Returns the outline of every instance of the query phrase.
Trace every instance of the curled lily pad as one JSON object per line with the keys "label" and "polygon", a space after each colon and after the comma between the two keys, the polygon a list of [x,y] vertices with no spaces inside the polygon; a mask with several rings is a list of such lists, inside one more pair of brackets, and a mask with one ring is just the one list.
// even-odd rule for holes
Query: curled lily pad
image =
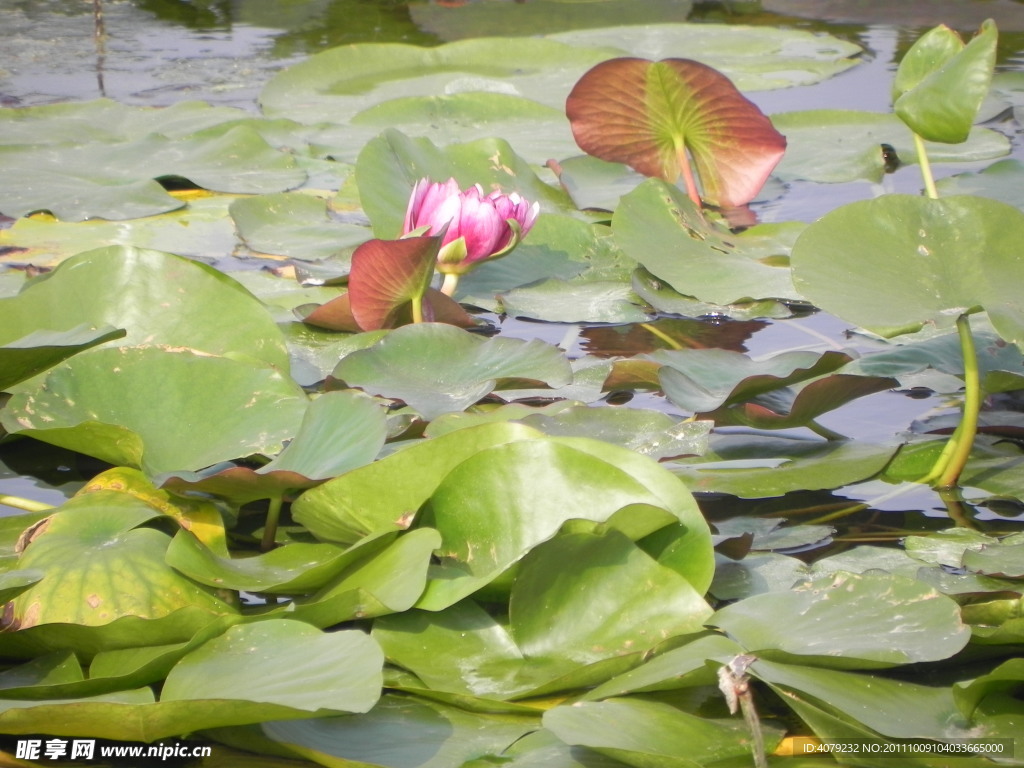
{"label": "curled lily pad", "polygon": [[153,507],[128,494],[106,491],[89,493],[69,502],[36,529],[19,560],[19,568],[41,570],[46,574],[41,581],[15,598],[11,606],[9,626],[19,629],[66,623],[100,627],[126,616],[153,619],[165,618],[180,608],[200,608],[214,616],[235,611],[209,590],[182,576],[164,564],[163,560],[170,538],[158,530],[140,526],[160,513]]}
{"label": "curled lily pad", "polygon": [[995,65],[997,36],[996,24],[990,19],[983,23],[979,33],[965,46],[957,34],[945,26],[936,27],[917,40],[902,60],[893,83],[894,111],[913,131],[925,139],[947,143],[960,143],[966,139],[983,101],[988,93]]}
{"label": "curled lily pad", "polygon": [[[690,505],[677,503],[689,496],[681,487],[677,499],[664,499],[646,487],[644,474],[662,472],[647,460],[632,461],[625,458],[627,450],[578,438],[517,441],[480,451],[451,470],[431,496],[429,523],[441,533],[440,565],[419,606],[432,610],[443,608],[491,583],[540,543],[552,538],[567,521],[575,519],[605,523],[636,539],[673,524],[682,522],[692,533],[694,584],[701,589],[706,575],[699,564],[709,552],[701,551],[700,540],[707,524],[693,519]],[[643,464],[643,470],[634,472],[633,463]],[[671,485],[671,477],[657,478]]]}
{"label": "curled lily pad", "polygon": [[274,460],[257,469],[242,466],[214,467],[199,473],[172,472],[162,476],[162,487],[178,492],[195,491],[226,497],[239,503],[280,496],[287,492],[312,487],[324,481],[372,461],[383,446],[387,433],[386,416],[383,407],[360,393],[349,391],[333,391],[321,395],[309,403],[297,434]]}
{"label": "curled lily pad", "polygon": [[[388,457],[359,468],[303,493],[292,505],[292,516],[322,540],[351,544],[372,533],[401,530],[410,526],[420,508],[430,497],[447,474],[457,465],[480,450],[502,443],[539,437],[539,432],[520,424],[497,423],[483,425],[415,443]],[[388,488],[386,496],[380,493],[381,488]]]}

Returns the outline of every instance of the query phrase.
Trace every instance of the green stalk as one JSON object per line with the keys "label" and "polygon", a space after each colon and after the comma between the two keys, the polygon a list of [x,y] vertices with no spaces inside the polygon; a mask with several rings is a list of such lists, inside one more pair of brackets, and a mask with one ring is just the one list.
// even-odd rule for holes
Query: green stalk
{"label": "green stalk", "polygon": [[937,488],[950,488],[956,485],[970,455],[976,434],[982,401],[982,394],[976,349],[970,326],[969,314],[961,314],[957,320],[957,325],[964,365],[965,398],[963,403],[961,422],[951,440],[957,439],[946,465],[939,474]]}
{"label": "green stalk", "polygon": [[938,199],[938,194],[930,164],[923,141],[919,135],[915,133],[913,135],[918,160],[923,178],[927,196],[932,199]]}
{"label": "green stalk", "polygon": [[411,300],[411,311],[413,323],[421,323],[424,321],[423,314],[423,299],[422,294],[418,296],[413,296]]}
{"label": "green stalk", "polygon": [[702,207],[702,201],[698,192],[695,179],[685,146],[679,137],[674,137],[676,153],[680,168],[685,184],[688,195],[700,211]]}
{"label": "green stalk", "polygon": [[277,495],[269,499],[269,503],[265,528],[261,543],[261,551],[267,552],[274,548],[276,540],[276,536],[283,500],[283,495]]}
{"label": "green stalk", "polygon": [[4,505],[31,513],[48,511],[57,508],[52,505],[21,497],[4,494],[0,494],[0,505]]}
{"label": "green stalk", "polygon": [[456,289],[459,281],[459,275],[454,273],[446,273],[444,276],[440,291],[444,294],[450,297],[454,295]]}

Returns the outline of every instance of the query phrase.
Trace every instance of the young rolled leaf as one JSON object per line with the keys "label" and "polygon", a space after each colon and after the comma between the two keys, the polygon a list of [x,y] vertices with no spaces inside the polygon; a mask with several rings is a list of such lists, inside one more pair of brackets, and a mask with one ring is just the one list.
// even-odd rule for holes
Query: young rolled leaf
{"label": "young rolled leaf", "polygon": [[598,64],[583,76],[567,98],[566,109],[576,141],[585,152],[604,160],[628,164],[639,172],[674,184],[682,174],[691,198],[700,203],[692,171],[699,177],[705,202],[720,206],[740,206],[752,201],[785,151],[786,141],[757,106],[744,97],[726,76],[706,65],[688,59],[665,59],[657,62],[638,58],[618,58]]}
{"label": "young rolled leaf", "polygon": [[372,330],[394,327],[400,310],[409,303],[421,300],[429,286],[442,237],[411,237],[398,240],[371,240],[358,247],[353,254],[349,282],[349,297],[351,313],[362,330]]}
{"label": "young rolled leaf", "polygon": [[938,27],[921,38],[904,58],[893,82],[894,112],[913,131],[926,140],[955,144],[966,140],[981,105],[988,92],[995,64],[997,33],[996,24],[988,19],[971,42],[965,46],[956,34],[947,28]]}

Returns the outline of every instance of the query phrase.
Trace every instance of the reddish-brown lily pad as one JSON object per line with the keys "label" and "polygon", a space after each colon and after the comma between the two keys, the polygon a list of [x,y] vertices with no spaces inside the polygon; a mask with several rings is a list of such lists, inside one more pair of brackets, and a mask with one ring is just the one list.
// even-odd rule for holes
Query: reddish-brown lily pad
{"label": "reddish-brown lily pad", "polygon": [[[607,161],[625,163],[643,174],[675,183],[682,174],[691,198],[719,206],[741,206],[754,199],[785,151],[786,141],[760,109],[740,93],[727,77],[709,66],[687,59],[666,59],[659,61],[628,57],[609,60],[590,69],[574,87],[567,100],[566,109],[576,141],[585,152]],[[696,190],[694,171],[699,178],[702,195]]]}

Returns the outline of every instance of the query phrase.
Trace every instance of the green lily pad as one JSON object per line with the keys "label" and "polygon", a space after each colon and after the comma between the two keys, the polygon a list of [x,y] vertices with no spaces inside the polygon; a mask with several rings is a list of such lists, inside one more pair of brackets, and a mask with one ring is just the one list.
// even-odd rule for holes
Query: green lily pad
{"label": "green lily pad", "polygon": [[738,404],[768,392],[830,373],[850,360],[849,355],[831,351],[820,355],[814,352],[785,352],[757,362],[743,354],[720,349],[691,349],[687,350],[657,350],[648,357],[662,364],[659,373],[659,378],[667,396],[677,405],[689,411],[700,413],[713,411],[723,406]]}
{"label": "green lily pad", "polygon": [[743,498],[760,498],[780,496],[793,491],[830,489],[842,487],[874,476],[883,470],[897,450],[897,445],[875,445],[856,442],[827,442],[758,435],[714,435],[709,442],[709,452],[702,457],[674,463],[669,468],[684,479],[693,491],[728,493]]}
{"label": "green lily pad", "polygon": [[736,539],[746,534],[753,536],[749,548],[756,551],[777,551],[791,549],[804,549],[811,546],[829,543],[832,535],[836,532],[835,528],[825,525],[782,525],[783,520],[738,516],[714,523],[719,535]]}
{"label": "green lily pad", "polygon": [[741,91],[764,90],[811,84],[822,81],[856,65],[860,47],[846,40],[816,32],[736,24],[711,24],[707,23],[624,25],[617,23],[605,29],[579,30],[548,36],[552,39],[581,45],[618,47],[632,55],[655,59],[677,56],[684,51],[686,56],[718,69],[731,79]]}
{"label": "green lily pad", "polygon": [[311,401],[307,407],[297,434],[275,459],[255,470],[243,466],[215,467],[200,473],[173,472],[161,478],[161,486],[178,492],[197,491],[226,497],[240,503],[283,495],[290,490],[307,488],[369,463],[377,456],[387,437],[386,413],[381,406],[361,393],[350,391],[331,391],[323,394]]}
{"label": "green lily pad", "polygon": [[[777,693],[824,738],[913,739],[930,739],[940,741],[975,738],[977,733],[960,714],[949,687],[926,685],[872,675],[809,667],[759,660],[749,667],[750,675],[767,683]],[[889,702],[885,708],[878,707],[878,701]],[[902,717],[892,717],[893,712],[902,712]]]}
{"label": "green lily pad", "polygon": [[681,190],[652,179],[623,197],[613,216],[612,227],[618,245],[655,276],[669,284],[679,293],[717,304],[729,304],[761,298],[800,299],[793,286],[788,266],[779,266],[780,257],[788,256],[787,249],[775,249],[774,230],[769,243],[761,243],[757,227],[738,235],[710,224]]}
{"label": "green lily pad", "polygon": [[138,527],[160,513],[151,506],[127,494],[107,491],[87,494],[68,502],[36,531],[18,561],[19,570],[41,570],[45,577],[13,600],[10,624],[18,629],[50,624],[72,623],[99,628],[127,615],[153,620],[163,618],[184,607],[199,607],[214,616],[234,612],[233,608],[215,596],[213,592],[183,577],[164,564],[163,560],[170,538],[159,530]]}
{"label": "green lily pad", "polygon": [[316,760],[322,764],[345,764],[383,766],[387,768],[446,768],[464,765],[483,755],[498,755],[528,732],[538,728],[536,717],[469,713],[457,708],[419,698],[391,694],[383,696],[380,703],[367,713],[353,716],[264,723],[261,727],[265,735],[301,756]]}
{"label": "green lily pad", "polygon": [[397,128],[407,135],[422,137],[440,145],[469,142],[500,135],[513,146],[518,154],[540,167],[551,157],[561,157],[578,151],[563,110],[511,92],[474,90],[401,96],[372,105],[352,116],[346,124],[325,125],[314,130],[309,138],[314,151],[336,158],[355,160],[359,148],[387,128]]}
{"label": "green lily pad", "polygon": [[[350,472],[303,493],[292,505],[292,517],[322,540],[351,544],[372,533],[402,530],[410,525],[419,509],[430,497],[447,474],[456,466],[480,450],[506,442],[540,437],[541,433],[519,424],[497,423],[461,430],[457,433],[415,443],[390,456]],[[381,494],[380,488],[388,488],[388,494]]]}
{"label": "green lily pad", "polygon": [[187,205],[163,214],[121,221],[94,219],[83,221],[61,221],[47,214],[37,214],[16,220],[9,229],[0,230],[0,244],[25,249],[11,254],[5,258],[16,263],[31,263],[38,266],[54,266],[75,255],[86,251],[110,246],[133,247],[167,252],[212,264],[238,248],[240,243],[227,211],[237,196],[193,191],[172,193],[173,197]]}
{"label": "green lily pad", "polygon": [[228,276],[208,266],[169,253],[117,246],[113,246],[83,253],[65,261],[58,269],[27,285],[17,296],[0,300],[0,342],[6,344],[35,331],[72,328],[84,323],[96,327],[124,328],[127,332],[122,345],[159,344],[194,348],[209,353],[246,355],[287,371],[288,358],[281,333],[261,303]]}
{"label": "green lily pad", "polygon": [[[708,623],[720,628],[747,650],[761,658],[792,662],[801,657],[816,665],[840,669],[871,669],[924,661],[936,661],[948,658],[963,648],[971,633],[961,621],[957,604],[926,585],[908,578],[877,571],[861,574],[840,573],[805,583],[792,591],[756,595],[719,610]],[[778,620],[780,615],[788,617],[783,627]],[[873,628],[869,634],[862,631],[865,625]]]}
{"label": "green lily pad", "polygon": [[313,594],[296,600],[281,609],[267,612],[293,618],[322,627],[331,627],[343,622],[409,611],[423,593],[434,552],[440,544],[440,537],[434,529],[422,528],[396,536],[392,531],[370,537],[349,549],[344,570]]}
{"label": "green lily pad", "polygon": [[977,35],[965,46],[955,32],[944,26],[939,26],[922,36],[906,54],[896,74],[893,89],[895,114],[924,139],[946,143],[959,143],[966,140],[983,101],[988,93],[996,58],[997,28],[990,18],[983,23]]}
{"label": "green lily pad", "polygon": [[588,280],[581,278],[567,281],[553,279],[545,280],[511,290],[497,295],[501,312],[510,316],[542,320],[548,322],[577,323],[628,323],[645,322],[651,318],[628,283]]}
{"label": "green lily pad", "polygon": [[[378,620],[374,632],[391,660],[412,671],[433,689],[500,699],[515,698],[597,682],[621,671],[621,665],[603,666],[597,663],[619,657],[627,667],[634,665],[638,653],[662,642],[666,637],[698,631],[711,609],[684,579],[645,554],[623,534],[611,529],[602,532],[563,534],[536,548],[525,558],[511,595],[509,625],[505,628],[470,601],[463,601],[438,613],[413,612]],[[580,569],[564,570],[566,557],[581,564]],[[614,571],[598,566],[611,560],[620,564]],[[470,678],[464,674],[468,664],[476,671]],[[607,609],[593,611],[596,599]]]}
{"label": "green lily pad", "polygon": [[538,408],[517,404],[506,405],[485,413],[448,414],[432,421],[426,432],[427,436],[435,437],[448,432],[485,422],[513,420],[526,424],[550,435],[594,438],[625,447],[642,455],[657,459],[688,454],[702,454],[706,448],[710,423],[682,421],[659,411],[635,409],[592,408],[560,401],[545,408]]}
{"label": "green lily pad", "polygon": [[1010,578],[1024,578],[1024,543],[1019,536],[1013,536],[1005,540],[984,546],[978,549],[967,549],[963,556],[963,566],[971,571],[988,575],[999,576]]}
{"label": "green lily pad", "polygon": [[[929,371],[936,371],[951,376],[950,393],[958,392],[962,387],[964,364],[958,335],[954,333],[907,344],[893,344],[887,348],[865,354],[840,369],[847,373],[888,376],[898,379],[903,386],[912,386],[921,375]],[[979,330],[972,333],[975,343],[978,364],[983,390],[989,394],[1020,389],[1024,383],[1024,356],[1016,346],[1007,343],[991,332]],[[935,388],[936,380],[930,377],[929,382]]]}
{"label": "green lily pad", "polygon": [[[559,109],[572,83],[590,66],[615,54],[617,49],[580,47],[538,38],[468,39],[431,48],[408,45],[367,43],[335,48],[320,53],[277,74],[264,87],[259,99],[264,113],[270,116],[284,116],[310,123],[347,121],[369,107],[403,97],[480,91],[525,96]],[[504,53],[499,61],[494,58],[495,45]]]}
{"label": "green lily pad", "polygon": [[[820,182],[842,182],[858,180],[880,181],[885,171],[885,162],[881,148],[882,143],[890,145],[903,162],[913,162],[916,157],[912,133],[895,115],[847,110],[812,110],[771,115],[777,129],[788,137],[787,153],[774,172],[782,180],[801,179]],[[964,143],[954,145],[924,142],[930,162],[966,162],[995,159],[1009,153],[1010,147],[1006,137],[992,129],[974,128]]]}
{"label": "green lily pad", "polygon": [[275,620],[233,627],[187,656],[169,672],[161,692],[161,701],[232,700],[263,702],[310,712],[323,710],[361,712],[369,711],[379,698],[383,655],[373,640],[359,630],[324,633],[302,622]]}
{"label": "green lily pad", "polygon": [[541,381],[553,387],[563,386],[571,382],[572,374],[568,362],[560,350],[537,340],[527,341],[509,338],[483,339],[459,328],[438,323],[422,323],[399,327],[372,347],[354,352],[344,358],[334,370],[333,376],[352,386],[377,394],[404,401],[428,419],[472,405],[495,389],[501,379],[528,379]]}
{"label": "green lily pad", "polygon": [[201,729],[369,710],[379,698],[383,657],[375,642],[359,630],[325,633],[300,621],[276,620],[234,627],[182,658],[169,673],[161,691],[161,701],[155,702],[150,687],[84,698],[37,701],[0,700],[0,725],[8,734],[43,733],[59,736],[80,736],[83,732],[99,738],[148,742]]}
{"label": "green lily pad", "polygon": [[36,331],[0,347],[0,391],[29,378],[53,366],[74,354],[107,341],[126,336],[125,330],[107,327],[99,329],[81,325],[63,332]]}
{"label": "green lily pad", "polygon": [[440,564],[419,606],[431,610],[443,609],[493,581],[537,545],[553,537],[567,520],[585,520],[607,523],[635,540],[677,521],[692,524],[688,511],[662,506],[662,500],[646,488],[628,464],[622,468],[606,457],[628,452],[602,443],[596,454],[579,449],[592,441],[576,439],[518,441],[497,446],[476,453],[451,470],[431,496],[427,521],[441,532]]}
{"label": "green lily pad", "polygon": [[821,218],[802,232],[793,249],[794,281],[801,292],[816,305],[848,321],[887,336],[918,329],[927,324],[940,329],[952,327],[959,315],[984,308],[997,332],[1009,342],[1024,341],[1024,321],[1012,285],[1024,277],[1024,259],[1017,244],[1024,235],[1024,213],[1011,206],[984,198],[961,196],[935,200],[907,195],[889,195],[872,200],[849,204]]}
{"label": "green lily pad", "polygon": [[1024,165],[1019,159],[1005,159],[994,163],[977,172],[969,172],[948,177],[935,182],[941,196],[964,195],[977,195],[995,199],[1020,208],[1024,208]]}
{"label": "green lily pad", "polygon": [[[626,536],[611,528],[603,534],[583,533],[562,535],[533,549],[522,561],[509,599],[509,627],[524,655],[529,658],[564,658],[590,664],[608,657],[649,650],[667,638],[699,632],[712,609],[683,577],[662,565],[634,545]],[[601,568],[600,563],[616,562],[616,568]],[[577,563],[578,567],[566,570],[565,562]]]}
{"label": "green lily pad", "polygon": [[[634,697],[627,699],[613,699],[601,702],[583,702],[567,706],[560,706],[546,712],[543,719],[544,726],[569,745],[586,747],[633,765],[651,768],[695,768],[712,762],[734,758],[750,759],[750,731],[742,719],[712,719],[698,716],[663,702]],[[782,729],[763,725],[766,747],[770,752],[782,738]]]}
{"label": "green lily pad", "polygon": [[193,470],[254,453],[273,454],[281,450],[283,441],[294,436],[308,401],[296,384],[274,369],[191,350],[161,346],[101,348],[70,359],[49,372],[41,389],[16,395],[0,415],[0,422],[9,432],[24,434],[120,465],[138,467],[153,475],[178,469]]}
{"label": "green lily pad", "polygon": [[326,201],[309,195],[278,193],[235,200],[230,207],[230,214],[236,225],[240,237],[251,250],[306,261],[318,261],[352,249],[370,238],[369,230],[364,226],[331,220]]}
{"label": "green lily pad", "polygon": [[0,172],[24,179],[23,183],[0,190],[0,211],[13,218],[37,211],[49,211],[62,220],[81,220],[95,217],[118,220],[152,215],[181,208],[184,203],[168,194],[155,178],[182,177],[203,188],[221,192],[256,193],[276,192],[300,186],[307,177],[291,156],[272,148],[253,126],[239,124],[232,126],[215,127],[192,135],[173,139],[157,133],[117,142],[74,143],[0,150]]}
{"label": "green lily pad", "polygon": [[680,647],[658,652],[646,662],[584,693],[581,699],[587,701],[596,701],[630,693],[659,691],[717,684],[717,673],[709,661],[725,664],[742,652],[741,648],[722,634],[707,634],[691,640]]}

